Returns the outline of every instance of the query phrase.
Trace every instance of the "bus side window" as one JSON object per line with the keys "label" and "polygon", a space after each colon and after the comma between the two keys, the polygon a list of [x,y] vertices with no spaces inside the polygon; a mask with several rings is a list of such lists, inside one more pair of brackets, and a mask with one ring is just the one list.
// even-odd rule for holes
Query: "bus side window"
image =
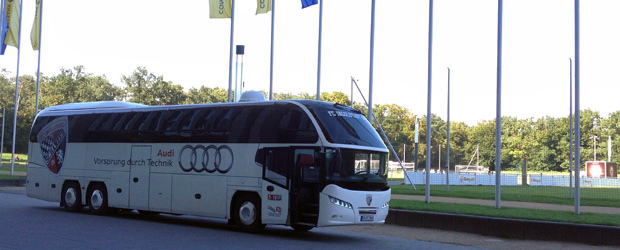
{"label": "bus side window", "polygon": [[95,120],[96,115],[88,114],[86,115],[77,115],[69,116],[68,119],[69,124],[68,125],[69,133],[68,142],[91,142],[92,140],[87,130],[90,126]]}
{"label": "bus side window", "polygon": [[268,107],[264,107],[260,109],[260,113],[256,115],[255,120],[254,118],[253,123],[247,124],[249,125],[245,128],[248,132],[249,130],[249,135],[248,142],[253,143],[258,143],[262,142],[261,140],[263,129],[263,127],[268,126],[267,123],[267,119],[269,119],[270,110]]}
{"label": "bus side window", "polygon": [[310,143],[315,143],[318,139],[318,135],[314,126],[308,116],[302,110],[295,106],[294,106],[286,114],[281,121],[279,126],[279,130],[282,134],[278,134],[278,141],[287,142]]}
{"label": "bus side window", "polygon": [[258,138],[252,138],[253,127],[261,127],[257,120],[265,110],[264,107],[249,107],[247,108],[239,109],[238,112],[240,114],[233,116],[235,117],[232,123],[230,130],[229,140],[227,140],[231,143],[237,143],[258,142]]}
{"label": "bus side window", "polygon": [[145,112],[134,112],[136,113],[131,113],[131,118],[124,128],[124,130],[129,131],[137,131],[139,127],[143,122],[145,118],[147,113]]}
{"label": "bus side window", "polygon": [[38,140],[37,136],[41,129],[53,119],[55,117],[37,117],[37,118],[31,130],[30,139],[31,142],[37,142]]}
{"label": "bus side window", "polygon": [[181,135],[182,132],[184,128],[185,127],[189,125],[189,119],[192,117],[193,113],[198,112],[198,111],[189,110],[185,110],[183,111],[178,111],[173,119],[167,121],[167,123],[164,127],[166,134],[174,134]]}
{"label": "bus side window", "polygon": [[265,157],[265,178],[269,180],[273,181],[285,187],[288,173],[289,159],[289,148],[271,148],[267,150]]}
{"label": "bus side window", "polygon": [[261,142],[270,143],[315,143],[318,139],[318,135],[314,126],[306,113],[297,106],[292,104],[276,104],[271,107],[269,117],[264,123],[261,134]]}
{"label": "bus side window", "polygon": [[163,112],[149,112],[148,116],[146,118],[139,128],[140,133],[147,132],[154,132],[157,127],[158,122],[160,117]]}
{"label": "bus side window", "polygon": [[122,131],[124,127],[128,121],[128,117],[131,115],[127,113],[124,113],[119,119],[119,120],[114,126],[112,129],[112,131]]}

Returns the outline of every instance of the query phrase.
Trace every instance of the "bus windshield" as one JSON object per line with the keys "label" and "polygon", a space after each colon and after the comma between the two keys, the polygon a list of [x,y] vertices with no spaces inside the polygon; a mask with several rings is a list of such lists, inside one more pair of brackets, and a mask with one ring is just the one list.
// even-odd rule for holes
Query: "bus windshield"
{"label": "bus windshield", "polygon": [[343,148],[339,149],[328,149],[326,151],[326,163],[327,171],[326,180],[327,184],[335,184],[343,188],[354,190],[372,190],[383,191],[388,189],[386,180],[387,176],[387,168],[388,158],[387,153]]}
{"label": "bus windshield", "polygon": [[384,143],[370,123],[366,119],[366,117],[358,110],[338,104],[334,104],[322,102],[307,102],[303,102],[316,118],[321,128],[325,133],[327,140],[333,143],[386,148]]}

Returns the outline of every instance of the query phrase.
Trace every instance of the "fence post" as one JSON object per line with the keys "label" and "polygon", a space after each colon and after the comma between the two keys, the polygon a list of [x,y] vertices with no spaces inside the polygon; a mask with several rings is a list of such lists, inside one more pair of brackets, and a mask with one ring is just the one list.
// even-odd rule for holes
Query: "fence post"
{"label": "fence post", "polygon": [[526,186],[528,185],[527,176],[527,172],[526,168],[527,158],[524,158],[522,165],[522,186]]}

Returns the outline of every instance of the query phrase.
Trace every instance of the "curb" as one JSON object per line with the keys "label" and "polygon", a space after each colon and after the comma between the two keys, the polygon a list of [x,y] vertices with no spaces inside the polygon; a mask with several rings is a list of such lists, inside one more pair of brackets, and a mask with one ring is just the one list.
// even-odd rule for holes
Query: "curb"
{"label": "curb", "polygon": [[21,176],[17,179],[0,179],[0,187],[17,186],[25,186],[26,182],[26,176]]}
{"label": "curb", "polygon": [[620,245],[620,227],[566,223],[512,219],[478,216],[440,213],[394,209],[390,209],[388,216],[385,223],[403,226],[436,229],[478,234],[505,238],[550,241],[558,241],[579,243],[601,245]]}

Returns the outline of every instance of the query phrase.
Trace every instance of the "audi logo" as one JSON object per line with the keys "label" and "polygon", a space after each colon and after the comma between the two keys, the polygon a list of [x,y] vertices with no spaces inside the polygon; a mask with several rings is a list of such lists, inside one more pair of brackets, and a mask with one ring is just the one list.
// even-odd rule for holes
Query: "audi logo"
{"label": "audi logo", "polygon": [[[219,172],[223,174],[228,172],[232,168],[234,160],[234,155],[232,149],[226,145],[222,145],[218,147],[214,145],[205,146],[201,145],[194,146],[190,145],[186,145],[181,150],[179,156],[179,165],[182,170],[186,172],[194,171],[199,172],[205,171],[209,173]],[[184,153],[191,153],[191,157],[188,166],[183,164],[183,157]],[[227,159],[230,158],[230,163],[226,166],[221,166],[223,155],[228,155]],[[187,163],[186,159],[185,163]]]}

